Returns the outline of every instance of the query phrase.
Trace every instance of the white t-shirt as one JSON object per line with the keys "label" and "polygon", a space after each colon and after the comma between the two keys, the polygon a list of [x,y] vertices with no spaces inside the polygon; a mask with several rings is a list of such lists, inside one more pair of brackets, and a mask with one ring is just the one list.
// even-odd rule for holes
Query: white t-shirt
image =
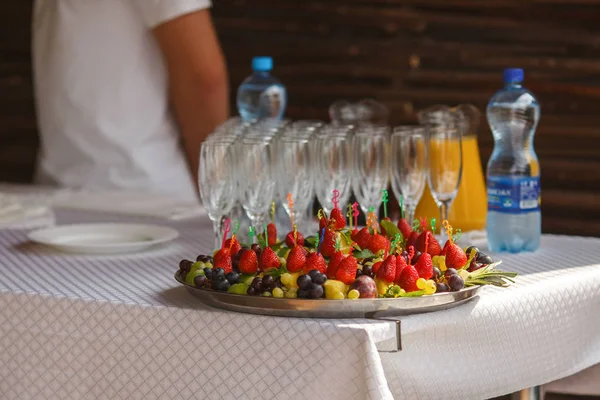
{"label": "white t-shirt", "polygon": [[184,154],[175,120],[169,108],[167,85],[168,78],[161,52],[151,32],[153,27],[184,14],[211,7],[210,0],[36,0],[34,12],[33,35],[34,78],[41,143],[37,177],[37,181],[75,188],[123,188],[167,193],[183,200],[197,201],[197,195]]}

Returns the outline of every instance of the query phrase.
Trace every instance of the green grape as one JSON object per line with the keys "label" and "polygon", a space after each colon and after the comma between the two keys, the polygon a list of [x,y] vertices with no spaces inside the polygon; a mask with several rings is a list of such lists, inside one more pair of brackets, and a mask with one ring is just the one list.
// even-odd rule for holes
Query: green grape
{"label": "green grape", "polygon": [[273,289],[273,297],[278,298],[282,298],[284,297],[284,293],[282,289],[277,287]]}
{"label": "green grape", "polygon": [[193,263],[191,267],[190,266],[190,271],[198,270],[199,269],[203,270],[206,266],[204,262],[198,261],[194,263]]}
{"label": "green grape", "polygon": [[271,292],[263,292],[261,295],[264,297],[270,297],[272,296]]}
{"label": "green grape", "polygon": [[292,279],[293,281],[291,274],[287,273],[285,273],[281,275],[281,283],[286,286],[290,286],[292,283]]}
{"label": "green grape", "polygon": [[238,294],[243,295],[247,293],[247,288],[248,290],[249,285],[242,283],[237,283],[235,284],[230,286],[228,290],[229,293]]}
{"label": "green grape", "polygon": [[193,269],[186,275],[185,282],[185,283],[189,285],[194,286],[194,281],[195,277],[201,275],[205,275],[204,270],[202,269]]}
{"label": "green grape", "polygon": [[427,282],[424,278],[419,278],[416,283],[417,288],[421,290],[424,290],[426,288]]}
{"label": "green grape", "polygon": [[342,292],[335,292],[332,297],[332,299],[337,300],[344,300],[345,298],[344,293]]}
{"label": "green grape", "polygon": [[353,299],[351,300],[358,299],[360,296],[360,292],[358,290],[354,289],[353,289],[348,292],[348,299]]}
{"label": "green grape", "polygon": [[285,298],[287,298],[292,299],[297,298],[297,289],[293,288],[291,288],[286,292],[285,293]]}
{"label": "green grape", "polygon": [[430,295],[435,293],[436,291],[436,283],[432,280],[428,280],[424,289],[425,293],[425,294]]}

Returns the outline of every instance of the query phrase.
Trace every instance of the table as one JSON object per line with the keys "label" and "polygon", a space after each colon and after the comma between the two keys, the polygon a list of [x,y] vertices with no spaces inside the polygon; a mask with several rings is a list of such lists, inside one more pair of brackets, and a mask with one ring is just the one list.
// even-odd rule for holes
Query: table
{"label": "table", "polygon": [[[395,339],[395,324],[381,321],[292,319],[239,314],[212,309],[202,305],[172,278],[180,259],[211,250],[212,238],[210,221],[202,220],[163,223],[177,228],[182,236],[169,246],[134,255],[96,256],[59,254],[26,242],[24,231],[0,231],[0,399],[92,399],[287,398],[346,399],[484,399],[559,379],[600,362],[600,328],[597,312],[600,308],[600,239],[544,236],[539,253],[503,256],[503,269],[521,272],[516,284],[509,289],[484,288],[479,298],[456,309],[402,318],[402,352],[377,352]],[[150,221],[140,218],[57,210],[58,223],[113,221]]]}

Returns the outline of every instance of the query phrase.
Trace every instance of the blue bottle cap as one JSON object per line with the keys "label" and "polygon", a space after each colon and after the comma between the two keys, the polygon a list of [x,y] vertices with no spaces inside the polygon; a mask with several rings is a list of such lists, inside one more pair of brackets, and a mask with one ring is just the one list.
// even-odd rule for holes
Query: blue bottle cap
{"label": "blue bottle cap", "polygon": [[266,57],[263,56],[259,57],[254,57],[252,61],[252,67],[253,71],[262,72],[267,72],[272,70],[273,66],[273,61],[271,57]]}
{"label": "blue bottle cap", "polygon": [[524,73],[523,69],[519,68],[508,68],[504,70],[504,83],[522,83],[524,79]]}

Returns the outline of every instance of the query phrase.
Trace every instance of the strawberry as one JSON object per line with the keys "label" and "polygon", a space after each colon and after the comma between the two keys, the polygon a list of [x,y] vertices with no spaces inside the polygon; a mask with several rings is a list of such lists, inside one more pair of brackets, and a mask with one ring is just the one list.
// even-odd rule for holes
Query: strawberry
{"label": "strawberry", "polygon": [[248,274],[253,274],[257,272],[258,268],[258,258],[255,252],[248,249],[243,251],[239,263],[239,269],[241,273]]}
{"label": "strawberry", "polygon": [[237,239],[238,238],[230,238],[225,241],[225,248],[230,249],[230,254],[233,256],[237,254],[241,249],[241,245]]}
{"label": "strawberry", "polygon": [[[296,244],[294,241],[294,232],[292,231],[287,234],[287,235],[285,239],[285,243],[289,248],[293,248]],[[296,232],[296,236],[297,244],[303,247],[304,243],[304,238],[301,233],[298,231]]]}
{"label": "strawberry", "polygon": [[259,266],[262,271],[266,271],[270,269],[276,269],[280,267],[280,262],[279,258],[275,252],[269,247],[265,247],[262,252],[259,261]]}
{"label": "strawberry", "polygon": [[420,277],[426,279],[430,279],[433,275],[433,266],[432,259],[429,253],[424,252],[421,256],[417,262],[414,267],[417,271]]}
{"label": "strawberry", "polygon": [[300,271],[303,267],[306,261],[307,257],[307,253],[306,249],[302,246],[294,246],[290,251],[287,258],[287,263],[286,265],[289,272],[296,272]]}
{"label": "strawberry", "polygon": [[337,251],[331,258],[328,265],[327,269],[326,274],[329,279],[335,279],[335,275],[340,264],[344,259],[345,257],[343,253],[339,251]]}
{"label": "strawberry", "polygon": [[398,284],[402,271],[407,267],[407,263],[405,257],[401,255],[400,255],[396,257],[396,275],[394,281],[397,285]]}
{"label": "strawberry", "polygon": [[323,256],[330,257],[334,255],[335,251],[336,241],[337,237],[335,232],[326,228],[324,235],[323,242],[320,248],[320,252]]}
{"label": "strawberry", "polygon": [[325,215],[322,215],[324,216],[320,219],[319,220],[319,232],[324,228],[328,229],[329,227],[329,222]]}
{"label": "strawberry", "polygon": [[371,235],[367,227],[363,228],[359,231],[355,232],[352,233],[351,237],[354,242],[361,248],[359,249],[366,249],[369,241],[371,237]]}
{"label": "strawberry", "polygon": [[448,247],[446,251],[445,263],[448,268],[460,269],[464,267],[467,263],[468,259],[465,253],[461,247],[453,243],[451,243]]}
{"label": "strawberry", "polygon": [[383,281],[388,283],[392,283],[395,279],[396,273],[396,256],[390,254],[383,262],[377,273],[377,278]]}
{"label": "strawberry", "polygon": [[305,263],[302,268],[303,272],[306,274],[312,270],[317,270],[322,273],[326,273],[327,268],[327,264],[322,254],[314,252],[309,254],[307,258]]}
{"label": "strawberry", "polygon": [[408,239],[410,235],[412,232],[412,227],[406,219],[403,218],[398,221],[398,225],[397,225],[404,239]]}
{"label": "strawberry", "polygon": [[272,246],[276,244],[277,242],[277,231],[276,227],[274,223],[270,223],[267,225],[268,241],[268,246]]}
{"label": "strawberry", "polygon": [[419,235],[417,232],[413,231],[409,236],[406,243],[406,248],[412,246],[414,247],[418,238],[418,234]]}
{"label": "strawberry", "polygon": [[335,275],[335,279],[343,282],[348,285],[352,284],[356,278],[356,274],[358,266],[356,259],[351,255],[350,255],[341,262],[337,270]]}
{"label": "strawberry", "polygon": [[384,252],[389,251],[390,247],[390,243],[388,239],[383,236],[379,234],[374,234],[369,240],[367,247],[373,254],[377,254],[380,250]]}
{"label": "strawberry", "polygon": [[[425,231],[419,235],[414,246],[416,250],[423,253],[427,252],[430,256],[435,256],[439,255],[442,251],[438,241],[435,238],[431,231]],[[428,246],[426,251],[426,243],[428,240]]]}
{"label": "strawberry", "polygon": [[214,268],[223,268],[226,274],[232,271],[232,261],[229,249],[226,247],[217,251],[213,258],[214,264]]}
{"label": "strawberry", "polygon": [[416,269],[413,266],[409,265],[405,268],[404,268],[400,274],[398,281],[398,285],[407,292],[412,292],[418,290],[416,283],[419,278],[419,275]]}
{"label": "strawberry", "polygon": [[375,277],[383,262],[381,261],[377,262],[372,265],[372,271]]}
{"label": "strawberry", "polygon": [[335,208],[331,211],[330,215],[330,219],[333,223],[334,220],[333,227],[335,230],[340,230],[346,227],[346,220],[343,214],[339,208]]}

